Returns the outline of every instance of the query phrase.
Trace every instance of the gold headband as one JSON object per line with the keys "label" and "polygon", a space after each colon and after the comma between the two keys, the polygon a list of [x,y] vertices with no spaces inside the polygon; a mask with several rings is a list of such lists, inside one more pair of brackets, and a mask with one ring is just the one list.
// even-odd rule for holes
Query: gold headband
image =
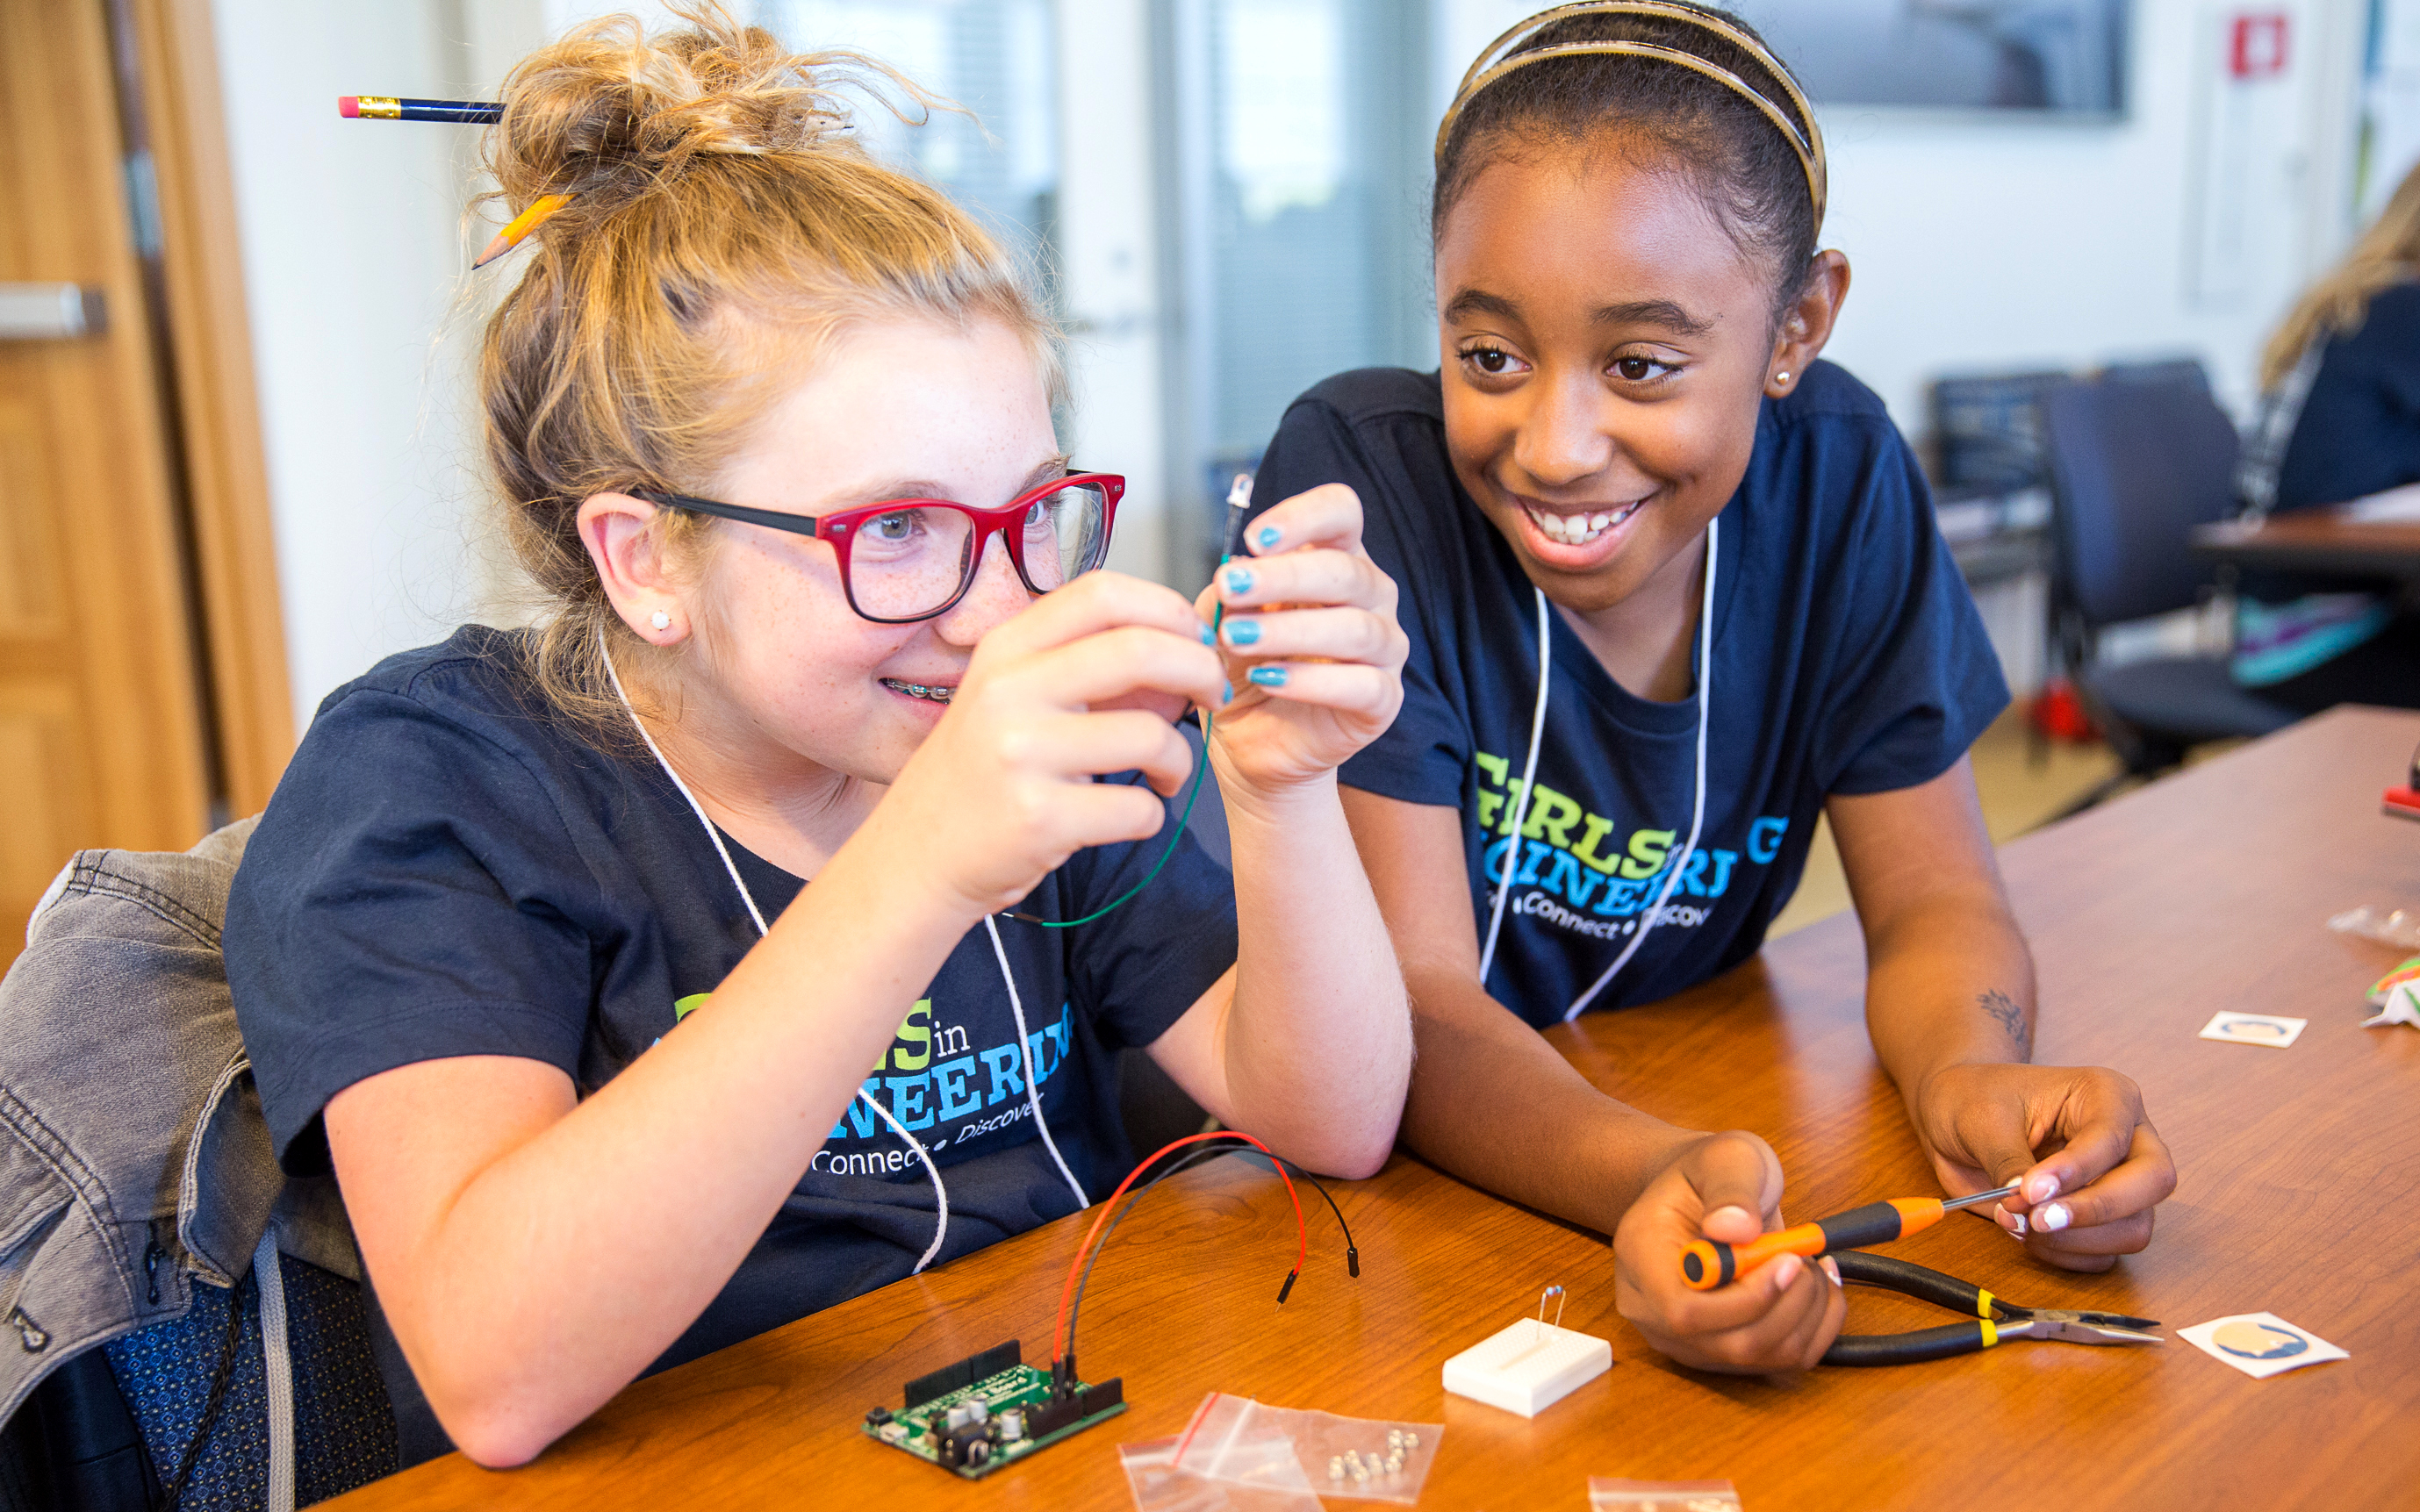
{"label": "gold headband", "polygon": [[[1441,159],[1451,131],[1469,101],[1485,87],[1517,69],[1549,58],[1578,55],[1628,55],[1662,61],[1683,67],[1725,85],[1760,110],[1790,144],[1801,162],[1808,185],[1816,229],[1820,232],[1827,206],[1827,177],[1823,136],[1807,101],[1788,70],[1771,52],[1749,34],[1724,20],[1687,6],[1651,0],[1585,0],[1539,12],[1508,30],[1483,50],[1466,73],[1437,131],[1434,154]],[[1655,43],[1615,39],[1562,43],[1505,55],[1513,46],[1561,20],[1583,14],[1654,16],[1684,22],[1725,39],[1755,58],[1782,88],[1800,116],[1793,122],[1772,100],[1735,73],[1703,58]]]}

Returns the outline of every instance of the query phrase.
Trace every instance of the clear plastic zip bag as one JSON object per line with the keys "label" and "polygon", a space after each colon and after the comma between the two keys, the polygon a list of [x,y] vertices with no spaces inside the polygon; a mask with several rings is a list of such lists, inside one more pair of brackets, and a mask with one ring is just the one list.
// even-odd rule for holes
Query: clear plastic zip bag
{"label": "clear plastic zip bag", "polygon": [[2406,949],[2420,949],[2420,910],[2364,904],[2332,917],[2328,921],[2330,929]]}
{"label": "clear plastic zip bag", "polygon": [[1202,1479],[1254,1489],[1311,1492],[1314,1489],[1297,1457],[1293,1441],[1276,1412],[1246,1397],[1216,1392],[1206,1397],[1179,1439],[1172,1463],[1180,1471]]}
{"label": "clear plastic zip bag", "polygon": [[1300,1488],[1327,1498],[1379,1501],[1408,1504],[1416,1503],[1441,1440],[1441,1425],[1350,1418],[1322,1412],[1277,1408],[1228,1394],[1212,1394],[1181,1441],[1176,1467],[1206,1478],[1254,1487]]}
{"label": "clear plastic zip bag", "polygon": [[1691,1481],[1655,1482],[1606,1477],[1590,1477],[1589,1485],[1590,1512],[1739,1512],[1743,1505],[1730,1481]]}
{"label": "clear plastic zip bag", "polygon": [[1259,1489],[1213,1480],[1178,1469],[1174,1462],[1179,1439],[1171,1437],[1119,1445],[1119,1455],[1139,1512],[1322,1512],[1319,1499],[1308,1489]]}

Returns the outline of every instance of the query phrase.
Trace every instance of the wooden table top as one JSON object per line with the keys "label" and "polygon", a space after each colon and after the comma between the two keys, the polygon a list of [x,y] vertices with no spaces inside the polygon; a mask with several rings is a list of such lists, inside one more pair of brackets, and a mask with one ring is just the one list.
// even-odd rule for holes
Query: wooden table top
{"label": "wooden table top", "polygon": [[[1959,1216],[1890,1251],[1978,1282],[2023,1304],[2108,1309],[2162,1319],[2172,1342],[2132,1350],[2017,1340],[1982,1354],[1900,1368],[1817,1370],[1792,1382],[1695,1375],[1662,1361],[1618,1318],[1606,1241],[1491,1198],[1402,1154],[1372,1180],[1334,1188],[1355,1227],[1364,1273],[1349,1282],[1332,1219],[1314,1209],[1311,1265],[1284,1309],[1273,1298],[1294,1252],[1290,1210],[1274,1178],[1219,1160],[1161,1186],[1121,1229],[1094,1277],[1079,1345],[1086,1378],[1124,1377],[1129,1412],[981,1483],[968,1483],[861,1436],[864,1409],[897,1402],[903,1381],[1013,1336],[1039,1360],[1078,1229],[1071,1218],[634,1385],[528,1468],[494,1474],[450,1456],[357,1491],[342,1508],[769,1506],[1130,1507],[1115,1444],[1177,1433],[1208,1391],[1351,1415],[1443,1424],[1423,1507],[1583,1507],[1588,1475],[1731,1480],[1753,1509],[1863,1506],[2373,1507],[2420,1497],[2420,1306],[2410,1286],[2420,1227],[2420,1031],[2359,1028],[2365,989],[2398,954],[2324,927],[2344,907],[2420,898],[2420,828],[2378,811],[2420,738],[2420,715],[2347,709],[2316,718],[2004,848],[2003,864],[2041,975],[2041,1060],[2114,1065],[2138,1079],[2182,1174],[2150,1249],[2098,1278],[2040,1268],[1988,1223]],[[1846,915],[1782,939],[1728,976],[1659,1005],[1592,1017],[1553,1038],[1598,1086],[1677,1122],[1765,1133],[1791,1171],[1792,1218],[1933,1188],[1861,1026],[1862,944]],[[1441,1362],[1533,1308],[1549,1284],[1569,1288],[1567,1325],[1610,1338],[1615,1368],[1531,1421],[1442,1393]],[[2352,1358],[2255,1381],[2172,1337],[2181,1326],[2268,1309],[2350,1350]],[[2310,1027],[2287,1050],[2202,1041],[2195,1033],[2220,1007],[2308,1017]],[[1861,1289],[1852,1294],[1852,1331],[1888,1332],[1951,1320],[1923,1304]]]}
{"label": "wooden table top", "polygon": [[2341,507],[2300,510],[2270,517],[2257,527],[2230,520],[2194,528],[2189,541],[2194,555],[2234,563],[2239,565],[2382,576],[2420,577],[2420,522],[2353,522]]}

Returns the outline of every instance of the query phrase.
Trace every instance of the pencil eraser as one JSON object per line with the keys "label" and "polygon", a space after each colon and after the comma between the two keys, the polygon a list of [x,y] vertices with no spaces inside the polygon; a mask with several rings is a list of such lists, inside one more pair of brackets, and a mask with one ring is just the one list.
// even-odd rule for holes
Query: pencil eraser
{"label": "pencil eraser", "polygon": [[1495,1407],[1530,1417],[1611,1368],[1611,1350],[1606,1340],[1525,1318],[1444,1363],[1442,1382],[1446,1390]]}
{"label": "pencil eraser", "polygon": [[359,118],[359,103],[358,97],[347,96],[339,98],[338,104],[340,116],[344,118]]}
{"label": "pencil eraser", "polygon": [[2409,787],[2387,789],[2383,796],[2382,810],[2387,814],[2420,820],[2420,790]]}

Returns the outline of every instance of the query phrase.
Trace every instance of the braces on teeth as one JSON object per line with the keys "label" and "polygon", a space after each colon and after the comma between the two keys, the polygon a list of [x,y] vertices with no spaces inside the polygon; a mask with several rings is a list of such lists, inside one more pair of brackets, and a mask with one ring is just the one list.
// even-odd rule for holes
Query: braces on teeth
{"label": "braces on teeth", "polygon": [[885,686],[917,699],[945,703],[951,702],[954,689],[948,687],[935,687],[891,679],[883,679]]}

